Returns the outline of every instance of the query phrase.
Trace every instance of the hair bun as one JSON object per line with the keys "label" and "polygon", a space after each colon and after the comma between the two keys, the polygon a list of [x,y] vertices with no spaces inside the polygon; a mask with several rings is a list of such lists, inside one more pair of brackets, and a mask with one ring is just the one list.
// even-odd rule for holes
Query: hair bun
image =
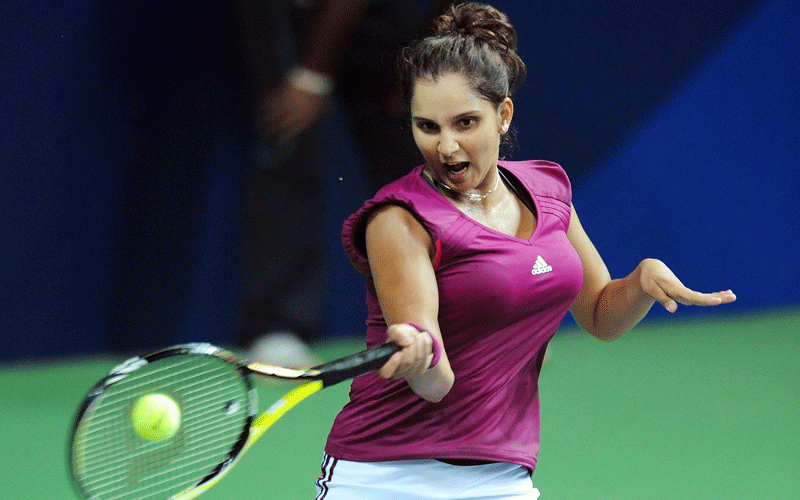
{"label": "hair bun", "polygon": [[436,80],[442,75],[454,72],[464,77],[476,94],[498,107],[515,92],[526,76],[526,66],[516,52],[517,38],[516,32],[505,14],[491,6],[476,1],[451,6],[446,13],[436,19],[434,35],[417,40],[402,51],[398,60],[404,99],[409,110],[414,92],[415,82],[421,79]]}
{"label": "hair bun", "polygon": [[452,5],[449,10],[437,19],[435,25],[435,36],[459,36],[470,37],[488,44],[499,51],[516,51],[517,39],[516,32],[504,13],[491,6],[475,2]]}

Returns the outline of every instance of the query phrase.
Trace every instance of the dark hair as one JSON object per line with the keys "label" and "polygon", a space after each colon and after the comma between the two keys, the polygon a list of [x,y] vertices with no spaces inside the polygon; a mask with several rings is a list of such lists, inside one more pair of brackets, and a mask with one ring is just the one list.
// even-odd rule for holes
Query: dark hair
{"label": "dark hair", "polygon": [[448,11],[436,19],[434,35],[416,41],[402,51],[399,61],[400,75],[406,106],[409,110],[415,81],[421,78],[435,80],[445,73],[458,73],[467,78],[474,91],[498,107],[506,97],[511,96],[524,79],[526,72],[525,64],[516,53],[517,41],[516,32],[505,14],[492,6],[475,2],[450,6]]}

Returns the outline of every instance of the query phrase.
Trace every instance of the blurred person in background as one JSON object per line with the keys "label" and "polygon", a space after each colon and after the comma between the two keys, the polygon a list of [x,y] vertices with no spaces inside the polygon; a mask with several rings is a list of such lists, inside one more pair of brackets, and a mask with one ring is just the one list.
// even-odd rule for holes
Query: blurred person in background
{"label": "blurred person in background", "polygon": [[429,6],[426,14],[411,0],[298,0],[292,1],[238,0],[240,29],[248,71],[252,135],[249,145],[251,166],[246,187],[242,271],[242,308],[236,341],[254,359],[289,366],[309,366],[317,362],[306,345],[321,332],[327,287],[324,230],[324,185],[329,167],[321,121],[337,99],[352,125],[359,150],[364,156],[366,172],[372,191],[402,175],[422,160],[404,121],[403,103],[395,66],[398,50],[420,34],[432,18],[432,11],[442,10],[451,2],[442,0]]}

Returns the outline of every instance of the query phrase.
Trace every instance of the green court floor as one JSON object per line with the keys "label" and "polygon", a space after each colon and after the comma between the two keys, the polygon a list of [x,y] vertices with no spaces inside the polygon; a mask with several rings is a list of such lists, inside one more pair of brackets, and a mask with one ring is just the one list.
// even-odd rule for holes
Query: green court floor
{"label": "green court floor", "polygon": [[[542,500],[722,500],[745,499],[775,500],[800,499],[800,310],[738,317],[722,315],[641,325],[623,339],[607,345],[573,329],[565,329],[554,338],[541,376],[543,447],[533,482],[543,491]],[[88,388],[119,359],[90,359],[41,364],[0,366],[0,425],[2,429],[0,479],[2,497],[12,500],[75,499],[66,468],[66,439],[76,406]],[[335,414],[348,397],[346,383],[311,397],[275,425],[220,484],[200,498],[250,500],[312,500],[324,439]],[[360,342],[351,340],[316,345],[319,355],[329,359],[361,348]],[[267,406],[287,388],[261,386],[262,403]]]}

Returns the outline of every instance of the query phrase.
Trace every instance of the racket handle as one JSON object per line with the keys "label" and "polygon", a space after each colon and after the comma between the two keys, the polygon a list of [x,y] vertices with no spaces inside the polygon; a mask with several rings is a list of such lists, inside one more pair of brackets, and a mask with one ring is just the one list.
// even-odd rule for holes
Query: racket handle
{"label": "racket handle", "polygon": [[315,370],[320,373],[319,377],[323,383],[323,387],[327,387],[352,378],[377,370],[385,364],[393,354],[401,350],[401,347],[394,343],[390,342],[368,349],[347,356],[315,367],[311,370]]}

